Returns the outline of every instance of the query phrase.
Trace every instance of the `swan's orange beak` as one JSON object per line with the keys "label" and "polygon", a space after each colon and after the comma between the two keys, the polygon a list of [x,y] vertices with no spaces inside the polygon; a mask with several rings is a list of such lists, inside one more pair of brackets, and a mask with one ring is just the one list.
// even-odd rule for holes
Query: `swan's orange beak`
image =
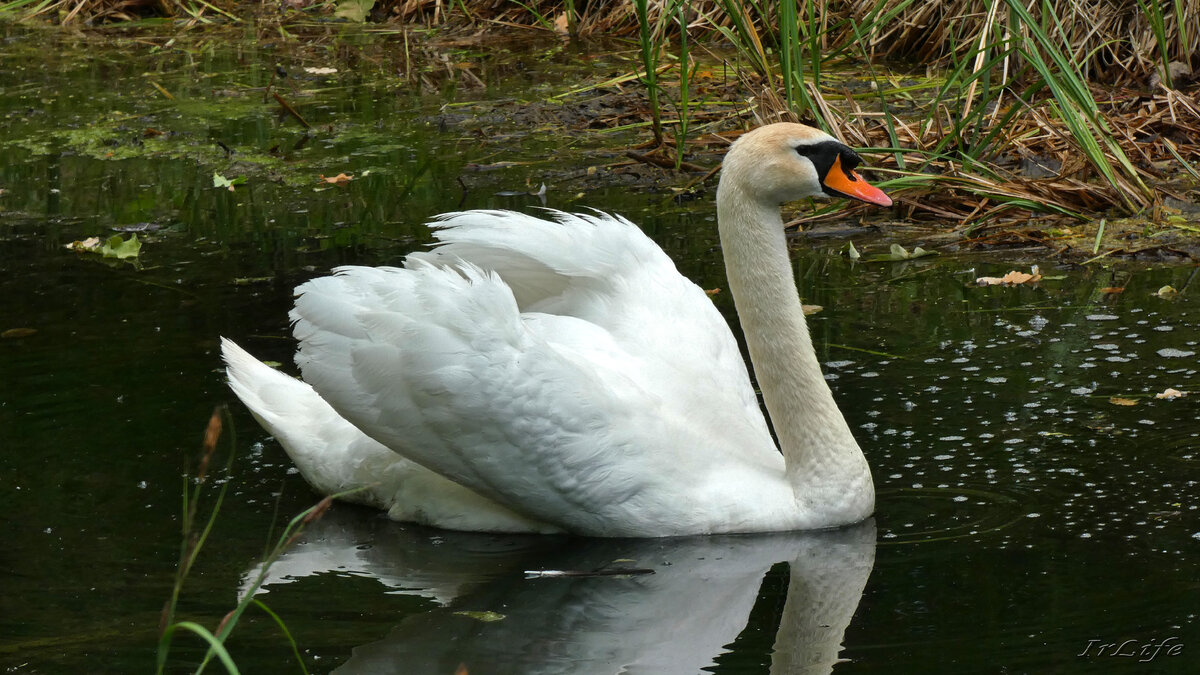
{"label": "swan's orange beak", "polygon": [[893,202],[884,192],[866,182],[858,173],[853,171],[847,172],[842,168],[840,155],[834,161],[826,175],[824,185],[827,191],[843,196],[886,207],[891,206]]}

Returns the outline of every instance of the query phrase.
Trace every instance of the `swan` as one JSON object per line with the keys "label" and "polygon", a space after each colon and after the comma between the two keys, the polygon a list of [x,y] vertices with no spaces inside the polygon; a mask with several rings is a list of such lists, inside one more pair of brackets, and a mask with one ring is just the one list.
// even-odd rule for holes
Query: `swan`
{"label": "swan", "polygon": [[439,244],[431,250],[409,254],[401,267],[346,267],[298,286],[292,313],[302,382],[270,368],[226,338],[221,342],[230,387],[265,429],[281,443],[311,487],[327,495],[357,489],[348,499],[386,509],[391,518],[451,529],[502,532],[562,532],[605,537],[643,537],[820,529],[860,522],[874,511],[871,471],[824,379],[808,332],[787,251],[780,204],[805,197],[847,197],[886,207],[892,199],[855,173],[860,156],[828,134],[800,124],[776,123],[748,132],[730,146],[717,190],[718,229],[731,291],[778,445],[761,412],[735,337],[704,291],[678,273],[670,258],[632,223],[618,215],[551,213],[549,220],[501,210],[444,214],[430,225]]}

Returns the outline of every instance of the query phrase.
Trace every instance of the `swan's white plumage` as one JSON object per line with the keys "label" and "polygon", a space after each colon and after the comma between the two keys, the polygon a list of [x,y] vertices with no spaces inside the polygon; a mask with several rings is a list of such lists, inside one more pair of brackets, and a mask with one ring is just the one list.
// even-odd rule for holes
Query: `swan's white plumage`
{"label": "swan's white plumage", "polygon": [[[765,239],[778,248],[767,273],[730,274],[736,296],[760,292],[783,305],[777,321],[770,307],[753,314],[769,344],[798,345],[802,365],[778,363],[791,357],[772,355],[793,409],[783,435],[829,446],[802,451],[814,457],[811,491],[796,473],[804,458],[775,448],[730,328],[703,291],[680,274],[666,254],[634,225],[614,215],[552,213],[545,219],[499,210],[450,214],[431,225],[439,244],[431,251],[411,254],[400,268],[347,267],[299,286],[293,317],[304,384],[273,371],[227,341],[224,348],[233,390],[287,449],[308,481],[321,493],[365,486],[358,499],[387,508],[393,517],[460,529],[574,532],[602,536],[648,536],[814,528],[853,522],[871,513],[870,474],[831,397],[811,351],[782,242],[778,208],[731,190],[722,210],[758,217],[743,245],[749,250]],[[815,195],[812,163],[784,167],[801,177],[770,191]],[[775,125],[795,138],[798,125]]]}
{"label": "swan's white plumage", "polygon": [[[591,534],[663,534],[664,512],[678,534],[704,528],[714,501],[730,506],[725,531],[747,519],[737,476],[744,472],[781,470],[782,458],[773,447],[731,332],[704,292],[678,274],[670,260],[630,222],[601,215],[584,218],[556,214],[558,223],[504,211],[451,215],[440,223],[438,256],[415,256],[405,268],[345,268],[301,287],[293,316],[301,346],[297,360],[305,379],[350,422],[400,454],[527,516]],[[517,259],[524,303],[545,311],[521,311],[501,263]],[[544,246],[526,248],[523,256],[504,256],[522,241],[515,231]],[[729,448],[742,448],[741,456],[716,477],[711,470],[728,459]],[[492,262],[486,273],[477,265]]]}
{"label": "swan's white plumage", "polygon": [[560,529],[527,519],[394,453],[366,435],[344,419],[307,384],[276,371],[245,352],[229,339],[221,340],[231,388],[250,410],[261,425],[284,446],[308,483],[322,494],[336,494],[357,489],[344,498],[387,510],[394,519],[457,529],[477,529],[502,532],[556,532]]}

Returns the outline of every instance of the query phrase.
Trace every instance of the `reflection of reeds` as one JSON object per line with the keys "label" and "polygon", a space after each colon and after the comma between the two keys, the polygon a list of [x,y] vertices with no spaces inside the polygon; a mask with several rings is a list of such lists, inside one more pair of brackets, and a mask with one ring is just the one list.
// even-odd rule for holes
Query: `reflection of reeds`
{"label": "reflection of reeds", "polygon": [[231,471],[236,443],[231,433],[229,456],[226,460],[215,499],[200,529],[200,507],[204,496],[213,480],[210,466],[217,454],[218,444],[228,413],[223,407],[214,411],[206,428],[197,470],[192,478],[185,477],[183,496],[182,544],[179,563],[171,595],[164,606],[160,621],[160,637],[157,650],[157,673],[164,672],[169,658],[174,634],[180,630],[194,634],[207,643],[208,649],[197,671],[201,672],[214,657],[220,661],[231,674],[239,671],[225,644],[244,612],[252,605],[260,609],[274,621],[290,644],[302,672],[307,673],[297,645],[286,625],[281,618],[254,596],[266,578],[270,567],[288,547],[298,539],[305,527],[325,513],[335,499],[349,493],[329,496],[293,518],[266,553],[258,576],[243,593],[240,602],[222,618],[214,631],[196,622],[177,619],[179,600],[184,584],[215,524],[231,481]]}

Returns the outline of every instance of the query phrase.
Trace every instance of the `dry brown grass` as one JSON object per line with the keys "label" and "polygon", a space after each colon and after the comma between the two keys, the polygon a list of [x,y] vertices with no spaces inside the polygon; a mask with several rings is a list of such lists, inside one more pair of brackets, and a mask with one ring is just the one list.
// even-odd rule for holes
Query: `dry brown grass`
{"label": "dry brown grass", "polygon": [[[953,56],[962,56],[982,40],[1000,40],[1010,29],[1011,19],[1000,4],[985,0],[920,0],[817,0],[823,29],[822,46],[830,52],[857,40],[853,23],[873,26],[860,46],[873,58],[943,67]],[[1148,83],[1159,66],[1158,47],[1149,19],[1135,0],[1053,0],[1045,5],[1031,2],[1030,11],[1052,33],[1056,33],[1044,7],[1061,22],[1060,46],[1079,63],[1084,74],[1098,81],[1112,82],[1131,76]],[[465,0],[465,12],[449,0],[379,0],[375,13],[389,20],[426,25],[477,23],[549,28],[539,18],[549,23],[569,10],[564,0],[532,0],[521,5],[510,0]],[[1200,58],[1200,0],[1177,0],[1162,3],[1169,60],[1186,65]],[[573,4],[577,13],[576,32],[581,35],[632,36],[638,28],[630,0],[578,0]],[[716,27],[732,27],[731,19],[718,0],[692,0],[693,29],[717,34]],[[760,35],[769,41],[779,23],[775,3],[743,1],[742,7]],[[662,11],[665,2],[652,5],[651,12]],[[1187,34],[1180,35],[1180,16]],[[885,21],[873,21],[874,16],[890,17]],[[1015,62],[1008,64],[1012,71],[1021,64]]]}
{"label": "dry brown grass", "polygon": [[[965,84],[925,98],[886,91],[901,82],[878,80],[883,95],[864,98],[863,91],[833,78],[804,86],[812,107],[808,123],[820,118],[848,144],[860,147],[894,147],[906,150],[870,156],[869,161],[899,177],[902,207],[909,216],[927,215],[966,228],[1025,216],[1032,210],[1073,214],[1157,212],[1167,197],[1197,202],[1196,181],[1200,181],[1200,88],[1189,64],[1200,70],[1200,0],[1154,0],[1163,9],[1167,58],[1178,63],[1172,88],[1161,81],[1162,51],[1149,19],[1136,0],[1053,0],[1030,3],[1033,17],[1089,83],[1103,161],[1084,151],[1090,139],[1069,126],[1046,88],[1024,100],[1025,86],[1039,77],[1024,59],[1028,45],[987,66],[985,62],[1030,37],[1005,4],[979,0],[827,0],[818,3],[821,53],[843,59],[866,58],[925,66],[932,82],[949,67]],[[461,29],[423,40],[449,49],[457,39],[487,40],[486,33],[513,28],[562,32],[570,24],[578,35],[634,37],[638,27],[631,0],[574,0],[575,21],[567,22],[565,0],[378,0],[372,18],[408,26],[455,26]],[[66,23],[106,18],[116,20],[155,13],[193,17],[268,11],[275,17],[331,11],[333,3],[318,5],[309,0],[234,3],[230,0],[61,0],[40,10]],[[689,115],[702,132],[749,126],[753,116],[760,122],[796,118],[779,93],[778,73],[769,66],[746,70],[727,86],[699,83],[709,101],[752,100],[749,106],[695,109]],[[734,23],[723,0],[693,0],[689,31],[695,41],[722,42]],[[752,27],[747,52],[774,46],[777,3],[742,0],[741,11]],[[639,102],[637,84],[631,89],[612,86],[612,95],[630,99],[611,120],[590,118],[588,128],[634,124],[651,116]],[[887,109],[886,98],[908,99],[902,113]],[[985,150],[966,146],[994,130]],[[966,76],[990,70],[988,84]],[[658,1],[651,11],[662,11],[668,4]],[[1106,163],[1118,169],[1104,175]]]}
{"label": "dry brown grass", "polygon": [[[1064,29],[1058,45],[1069,53],[1087,76],[1096,81],[1107,81],[1131,75],[1148,80],[1156,70],[1158,46],[1148,18],[1135,0],[1054,0],[1047,4]],[[957,50],[960,56],[980,40],[995,41],[1011,31],[1010,19],[1002,7],[989,21],[989,7],[1001,4],[974,0],[941,0],[937,2],[913,2],[905,6],[892,21],[882,24],[870,36],[865,46],[869,53],[889,59],[903,59],[919,63],[942,63]],[[1163,3],[1169,60],[1186,63],[1200,55],[1200,0],[1177,0],[1185,29],[1191,32],[1184,40],[1172,3]],[[846,4],[851,15],[861,21],[870,13],[878,0],[850,0]],[[1050,30],[1050,22],[1039,1],[1029,4],[1031,14]],[[889,0],[888,5],[894,7],[905,3]]]}

